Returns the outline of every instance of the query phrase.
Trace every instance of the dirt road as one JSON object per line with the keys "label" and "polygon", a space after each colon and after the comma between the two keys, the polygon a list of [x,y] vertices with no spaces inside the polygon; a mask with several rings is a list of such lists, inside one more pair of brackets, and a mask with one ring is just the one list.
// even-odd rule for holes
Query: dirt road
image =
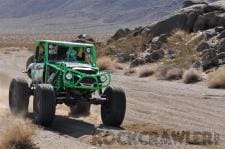
{"label": "dirt road", "polygon": [[[57,115],[52,128],[48,129],[40,128],[37,133],[33,138],[34,142],[41,148],[93,148],[97,141],[98,143],[102,144],[102,138],[111,137],[117,137],[124,133],[124,138],[129,140],[125,143],[118,142],[110,143],[110,147],[114,145],[120,148],[127,148],[130,142],[129,141],[133,142],[129,148],[214,148],[224,148],[225,132],[225,90],[208,89],[204,82],[197,84],[186,85],[180,82],[159,81],[152,78],[141,79],[136,77],[130,77],[124,76],[119,73],[113,73],[113,86],[120,86],[125,89],[127,96],[127,110],[125,120],[123,126],[119,129],[106,127],[102,126],[99,112],[100,107],[96,106],[92,106],[92,113],[90,117],[82,118],[77,118],[67,117],[68,109],[63,105],[57,107]],[[22,76],[20,72],[24,69],[26,57],[31,53],[25,50],[12,50],[14,51],[4,50],[0,54],[0,83],[1,87],[0,92],[0,107],[3,112],[8,114],[8,103],[7,99],[8,89],[8,83],[11,78],[15,76]],[[181,132],[183,131],[188,132],[192,135],[199,131],[201,136],[205,131],[212,135],[212,142],[213,144],[217,141],[218,145],[210,145],[196,144],[193,139],[179,144],[179,143],[175,145],[176,141],[175,141],[168,145],[168,140],[171,139],[170,132]],[[166,142],[159,141],[154,144],[149,144],[145,145],[139,141],[138,135],[146,137],[146,134],[153,132],[157,132],[160,134],[166,132],[170,135],[165,138]],[[129,138],[131,133],[136,134],[133,138]],[[108,146],[103,146],[103,148],[107,148]],[[160,136],[156,138],[160,140]],[[108,144],[104,142],[103,144]]]}

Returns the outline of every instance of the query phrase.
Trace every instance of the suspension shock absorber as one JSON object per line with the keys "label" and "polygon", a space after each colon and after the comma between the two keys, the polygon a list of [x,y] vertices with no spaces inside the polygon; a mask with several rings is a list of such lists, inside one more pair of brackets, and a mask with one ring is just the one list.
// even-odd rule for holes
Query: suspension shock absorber
{"label": "suspension shock absorber", "polygon": [[62,74],[63,76],[62,72],[59,72],[59,73],[56,78],[55,85],[56,90],[59,91],[61,89],[62,85]]}

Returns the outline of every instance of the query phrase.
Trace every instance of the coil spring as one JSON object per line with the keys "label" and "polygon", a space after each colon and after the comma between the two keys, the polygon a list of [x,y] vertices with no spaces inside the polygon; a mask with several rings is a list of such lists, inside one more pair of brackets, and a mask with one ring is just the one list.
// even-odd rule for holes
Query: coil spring
{"label": "coil spring", "polygon": [[60,72],[56,78],[55,84],[56,86],[56,90],[59,91],[61,89],[62,85],[62,73]]}

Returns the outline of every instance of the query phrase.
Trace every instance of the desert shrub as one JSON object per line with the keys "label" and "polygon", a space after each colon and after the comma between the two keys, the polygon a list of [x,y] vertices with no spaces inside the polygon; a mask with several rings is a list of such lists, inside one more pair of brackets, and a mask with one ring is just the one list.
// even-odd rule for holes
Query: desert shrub
{"label": "desert shrub", "polygon": [[9,123],[7,127],[6,126],[5,131],[1,136],[0,148],[3,149],[37,149],[37,148],[32,142],[32,136],[34,135],[36,127],[29,121],[17,118],[12,120],[11,119],[6,123]]}
{"label": "desert shrub", "polygon": [[126,69],[124,73],[124,75],[129,76],[136,73],[138,71],[134,68],[128,68],[130,69]]}
{"label": "desert shrub", "polygon": [[107,56],[103,56],[103,57],[98,58],[97,62],[97,66],[98,66],[100,70],[105,70],[114,71],[115,69],[122,70],[124,69],[123,65],[119,63],[115,60],[114,60],[111,58]]}
{"label": "desert shrub", "polygon": [[167,60],[169,59],[165,58],[163,63],[168,64],[175,64],[181,67],[181,68],[185,68],[188,69],[193,63],[193,62],[197,61],[199,57],[199,53],[197,52],[196,47],[201,40],[197,33],[189,33],[179,29],[175,29],[168,38],[168,42],[162,45],[163,48],[169,50],[167,51],[172,51],[176,54],[175,58]]}
{"label": "desert shrub", "polygon": [[97,66],[98,66],[100,70],[114,70],[114,61],[109,57],[106,56],[98,58],[97,62]]}
{"label": "desert shrub", "polygon": [[183,82],[187,84],[190,83],[194,83],[202,80],[202,78],[201,73],[197,70],[193,68],[188,69],[190,70],[185,71],[182,78],[183,78]]}
{"label": "desert shrub", "polygon": [[123,70],[124,68],[122,64],[117,62],[118,61],[114,61],[114,68],[119,70]]}
{"label": "desert shrub", "polygon": [[181,79],[183,74],[183,70],[180,68],[174,65],[165,65],[167,66],[163,66],[159,67],[156,73],[156,78],[160,80],[177,80]]}
{"label": "desert shrub", "polygon": [[208,87],[211,88],[225,88],[225,74],[224,76],[225,72],[225,69],[220,69],[222,70],[218,70],[214,72],[209,73],[208,78]]}
{"label": "desert shrub", "polygon": [[167,72],[166,76],[166,80],[178,80],[182,78],[183,73],[182,69],[178,68],[171,68],[173,69],[169,69]]}
{"label": "desert shrub", "polygon": [[96,50],[97,57],[102,57],[106,56],[115,55],[116,54],[114,50],[113,46],[110,46],[105,43],[101,42],[97,42],[96,44],[96,48],[97,52]]}
{"label": "desert shrub", "polygon": [[125,51],[123,52],[129,53],[133,53],[140,52],[142,46],[144,42],[143,37],[141,36],[135,36],[137,37],[131,36],[127,36],[126,38],[118,40],[113,43],[116,49],[122,49]]}
{"label": "desert shrub", "polygon": [[153,75],[155,72],[155,70],[149,66],[145,65],[147,66],[140,66],[138,69],[138,76],[142,78],[144,77],[148,77]]}

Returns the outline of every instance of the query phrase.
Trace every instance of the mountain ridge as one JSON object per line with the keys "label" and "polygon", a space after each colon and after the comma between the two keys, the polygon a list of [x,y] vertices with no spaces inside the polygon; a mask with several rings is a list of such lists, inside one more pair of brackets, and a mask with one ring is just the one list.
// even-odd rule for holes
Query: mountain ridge
{"label": "mountain ridge", "polygon": [[[66,30],[73,28],[90,28],[91,25],[94,30],[96,26],[105,26],[108,28],[112,27],[115,32],[115,28],[122,27],[132,27],[141,25],[145,24],[149,24],[169,14],[175,10],[181,8],[184,0],[157,0],[159,1],[151,0],[85,0],[54,0],[54,2],[51,0],[6,0],[0,0],[0,20],[4,26],[2,27],[8,27],[12,26],[12,30],[15,29],[26,30],[23,28],[28,28],[32,27],[36,31],[35,26],[44,30],[54,30],[54,27],[57,26]],[[50,27],[43,26],[45,25]]]}

